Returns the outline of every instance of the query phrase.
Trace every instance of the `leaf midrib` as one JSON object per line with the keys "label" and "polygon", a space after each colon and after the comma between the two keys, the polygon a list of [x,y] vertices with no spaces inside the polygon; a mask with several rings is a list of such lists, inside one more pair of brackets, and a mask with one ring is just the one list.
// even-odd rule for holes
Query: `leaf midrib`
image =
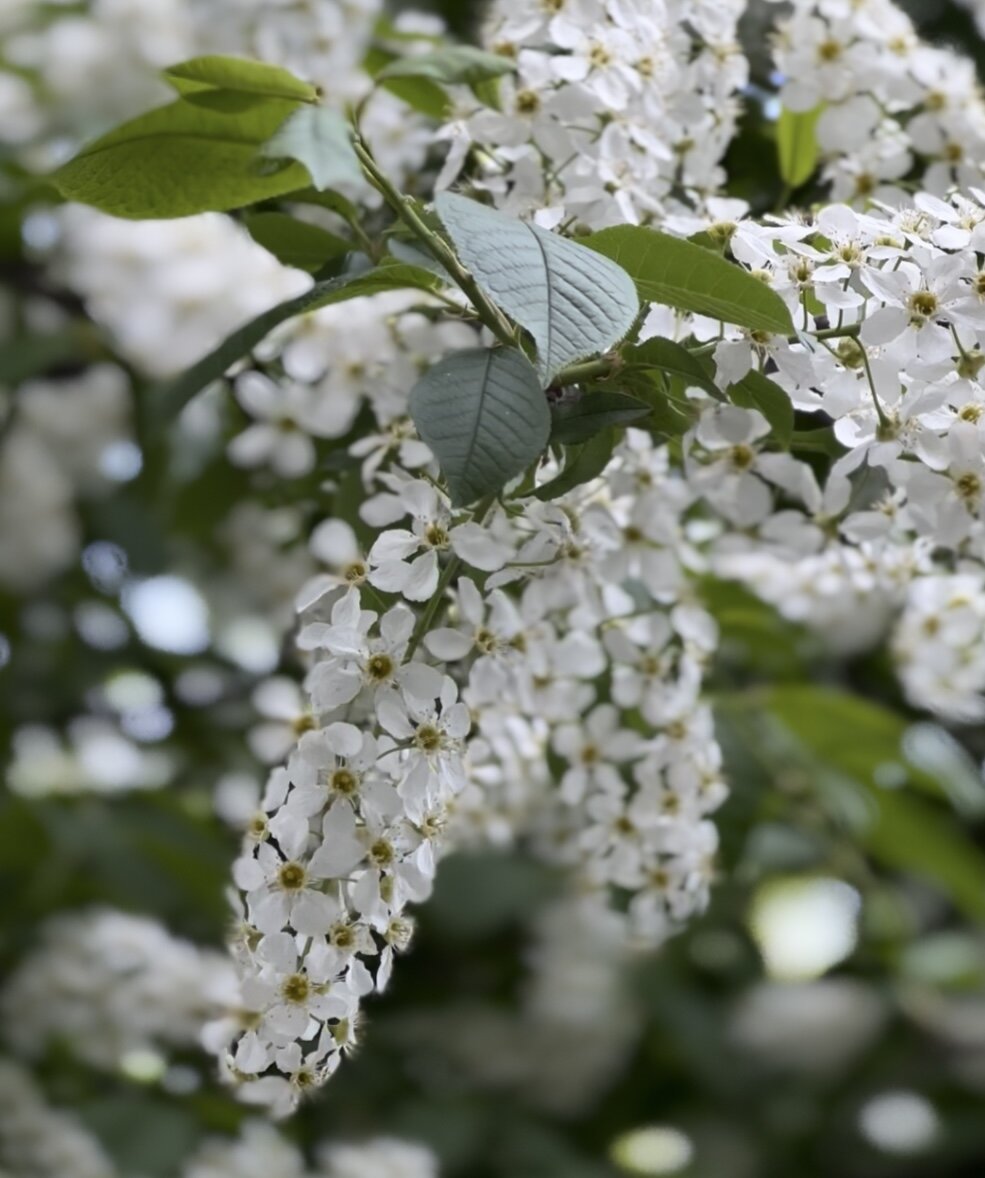
{"label": "leaf midrib", "polygon": [[490,350],[486,353],[483,376],[480,385],[480,392],[477,402],[474,420],[466,451],[466,462],[471,465],[474,458],[474,453],[478,437],[479,429],[483,414],[483,408],[487,390],[489,377],[494,351]]}

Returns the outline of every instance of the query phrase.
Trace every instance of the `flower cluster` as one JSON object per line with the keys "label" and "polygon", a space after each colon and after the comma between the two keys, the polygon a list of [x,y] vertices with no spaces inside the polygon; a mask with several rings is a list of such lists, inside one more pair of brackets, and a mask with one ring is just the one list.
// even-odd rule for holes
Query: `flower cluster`
{"label": "flower cluster", "polygon": [[985,716],[985,571],[979,566],[974,571],[922,577],[912,583],[892,639],[892,648],[902,683],[911,703],[957,723],[979,723]]}
{"label": "flower cluster", "polygon": [[10,1060],[0,1060],[0,1172],[15,1178],[26,1175],[36,1178],[55,1178],[70,1173],[78,1178],[116,1178],[116,1169],[98,1142],[72,1114],[49,1106],[27,1072]]}
{"label": "flower cluster", "polygon": [[4,407],[2,387],[0,391],[0,586],[24,592],[66,568],[77,555],[81,535],[75,500],[99,498],[116,482],[128,481],[136,473],[131,439],[129,378],[113,364],[99,364],[65,380],[35,380],[22,383]]}
{"label": "flower cluster", "polygon": [[902,179],[919,167],[921,188],[941,196],[953,185],[980,184],[985,153],[985,105],[972,61],[947,48],[927,45],[919,40],[909,16],[890,0],[870,0],[849,6],[838,0],[794,0],[793,12],[778,19],[773,37],[775,66],[784,79],[780,98],[791,111],[804,112],[823,106],[817,124],[817,138],[825,163],[822,174],[836,200],[863,203],[870,198],[899,200]]}
{"label": "flower cluster", "polygon": [[236,327],[275,304],[303,292],[311,284],[307,274],[281,266],[267,251],[252,241],[243,228],[217,213],[169,221],[139,223],[119,220],[82,205],[70,205],[58,213],[59,234],[53,264],[55,275],[84,299],[91,318],[108,329],[120,354],[151,377],[168,377],[188,367]]}
{"label": "flower cluster", "polygon": [[[214,1027],[213,1046],[232,1040],[225,1061],[246,1096],[288,1110],[303,1090],[330,1075],[354,1039],[361,997],[387,984],[394,952],[406,946],[412,926],[404,908],[429,894],[445,825],[475,833],[468,811],[525,762],[554,762],[558,781],[544,797],[543,774],[522,772],[538,801],[503,806],[498,812],[531,816],[526,834],[545,856],[575,868],[590,889],[626,896],[633,934],[653,945],[705,903],[715,838],[708,816],[726,795],[708,709],[698,700],[703,666],[715,644],[715,625],[688,596],[685,566],[692,559],[681,521],[694,496],[646,435],[631,433],[602,477],[551,503],[530,499],[457,513],[434,484],[400,467],[394,456],[427,457],[406,445],[389,448],[389,462],[362,468],[372,491],[359,508],[363,520],[380,529],[364,552],[347,522],[331,518],[318,526],[311,542],[330,569],[303,589],[299,645],[313,660],[306,678],[309,708],[294,721],[301,738],[284,766],[274,770],[233,874],[245,897],[244,921],[236,944],[246,1016]],[[599,697],[602,677],[610,683],[608,701]]]}
{"label": "flower cluster", "polygon": [[[177,431],[200,432],[264,495],[300,479],[298,503],[239,503],[222,531],[234,572],[214,591],[266,610],[287,628],[285,601],[296,600],[303,691],[269,681],[254,697],[264,719],[249,743],[273,768],[237,859],[236,993],[227,967],[148,922],[106,911],[54,922],[3,993],[11,1041],[24,1053],[63,1033],[92,1065],[114,1068],[128,1051],[194,1041],[199,1020],[215,1014],[203,1037],[245,1099],[286,1115],[357,1043],[363,998],[385,988],[446,847],[517,842],[568,873],[581,899],[546,916],[525,1013],[547,1044],[612,1006],[620,977],[570,947],[623,963],[633,945],[656,946],[706,905],[718,837],[712,816],[727,794],[704,681],[719,635],[701,596],[707,576],[741,581],[789,618],[825,633],[842,652],[875,643],[886,631],[910,701],[958,722],[985,717],[985,270],[985,197],[973,188],[985,150],[985,109],[960,60],[917,43],[908,20],[888,3],[799,2],[778,22],[774,49],[788,111],[815,109],[826,180],[840,204],[752,221],[743,203],[717,196],[747,64],[735,41],[741,2],[528,1],[494,6],[484,43],[517,62],[496,110],[463,92],[442,135],[451,145],[439,186],[465,175],[495,203],[552,226],[656,222],[679,236],[713,226],[716,244],[785,300],[798,330],[782,337],[654,308],[641,333],[686,343],[702,377],[675,390],[676,437],[628,428],[598,476],[557,493],[558,450],[475,508],[456,509],[408,415],[408,388],[447,351],[476,345],[481,335],[456,296],[388,294],[315,311],[278,331],[183,417]],[[309,277],[278,265],[231,222],[212,216],[137,228],[74,208],[62,212],[59,271],[142,370],[163,376],[195,358],[237,322],[308,287]],[[110,450],[128,438],[126,378],[119,369],[100,365],[70,382],[28,384],[16,395],[0,446],[0,578],[21,591],[68,564],[80,543],[72,503],[116,475]],[[203,27],[220,30],[216,44],[189,33],[196,48],[243,48],[322,82],[343,102],[371,89],[361,66],[381,5],[207,2]],[[13,788],[30,795],[46,776],[78,789],[87,736],[75,723],[70,757],[48,729],[18,731]],[[305,1162],[271,1131],[249,1128],[243,1142],[206,1147],[190,1178],[271,1170],[302,1176]],[[367,106],[364,131],[390,173],[421,168],[427,140],[383,91]],[[431,1175],[432,1158],[399,1143],[328,1151],[324,1174]],[[42,75],[65,20],[19,44]],[[607,1030],[586,1073],[593,1081],[625,1043]],[[577,1105],[580,1075],[551,1083],[561,1105]],[[334,494],[332,514],[315,522],[314,484]],[[898,182],[920,165],[924,190],[909,199]],[[113,6],[97,0],[75,28],[106,19]]]}
{"label": "flower cluster", "polygon": [[425,1146],[395,1138],[382,1137],[355,1144],[327,1142],[321,1144],[314,1169],[308,1169],[299,1150],[266,1122],[247,1122],[236,1139],[217,1138],[207,1141],[185,1166],[181,1178],[262,1178],[275,1174],[280,1178],[438,1178],[437,1160]]}
{"label": "flower cluster", "polygon": [[452,146],[438,186],[452,182],[471,155],[480,168],[479,182],[498,205],[523,213],[536,212],[541,223],[556,224],[569,217],[595,228],[617,223],[639,223],[660,217],[672,192],[698,201],[720,188],[724,177],[720,162],[735,133],[739,110],[738,93],[747,81],[748,65],[737,40],[737,25],[745,0],[719,0],[715,3],[635,3],[630,0],[581,0],[569,3],[503,0],[493,5],[482,35],[486,48],[516,59],[517,75],[504,84],[500,110],[482,107],[466,94],[443,133]]}
{"label": "flower cluster", "polygon": [[41,1054],[54,1041],[69,1043],[75,1055],[96,1067],[115,1071],[129,1054],[195,1045],[204,1019],[231,999],[235,991],[232,969],[226,956],[173,937],[155,921],[106,908],[55,916],[42,928],[38,946],[26,957],[7,982],[0,997],[5,1038],[18,1053],[27,1058]]}

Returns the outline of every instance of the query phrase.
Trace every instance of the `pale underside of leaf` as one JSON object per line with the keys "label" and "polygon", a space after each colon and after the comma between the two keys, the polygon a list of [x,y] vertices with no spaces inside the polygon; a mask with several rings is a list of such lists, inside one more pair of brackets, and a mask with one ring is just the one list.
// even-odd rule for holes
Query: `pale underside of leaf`
{"label": "pale underside of leaf", "polygon": [[618,265],[569,240],[454,194],[441,194],[434,204],[463,262],[470,269],[485,293],[532,336],[537,347],[537,369],[545,384],[566,364],[606,351],[625,336],[637,313],[639,302],[632,280]]}

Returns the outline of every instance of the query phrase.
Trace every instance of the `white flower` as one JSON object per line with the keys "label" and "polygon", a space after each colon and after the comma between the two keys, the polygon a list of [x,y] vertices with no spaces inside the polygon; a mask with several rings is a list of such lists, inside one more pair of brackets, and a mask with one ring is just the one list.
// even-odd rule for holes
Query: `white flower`
{"label": "white flower", "polygon": [[626,787],[616,766],[633,758],[639,751],[641,741],[636,733],[619,728],[619,712],[613,705],[600,704],[585,717],[583,724],[561,724],[555,731],[552,742],[555,751],[572,763],[560,782],[561,797],[568,803],[577,803],[592,789],[620,795]]}
{"label": "white flower", "polygon": [[351,845],[352,856],[342,853],[343,839],[336,840],[336,853],[330,857],[319,851],[310,862],[307,856],[309,836],[308,822],[282,809],[270,822],[270,829],[277,839],[279,850],[266,841],[247,851],[233,864],[233,875],[237,884],[247,895],[247,905],[251,922],[263,933],[277,933],[290,924],[297,932],[308,934],[324,933],[332,923],[337,911],[331,900],[319,888],[321,880],[341,876],[360,860],[359,845]]}

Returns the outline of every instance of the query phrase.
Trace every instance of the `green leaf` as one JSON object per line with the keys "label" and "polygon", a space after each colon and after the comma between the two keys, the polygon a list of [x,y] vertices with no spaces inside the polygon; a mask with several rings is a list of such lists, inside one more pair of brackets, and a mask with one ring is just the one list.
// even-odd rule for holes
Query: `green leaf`
{"label": "green leaf", "polygon": [[804,112],[795,112],[783,107],[777,123],[776,132],[779,167],[782,179],[790,189],[797,189],[810,178],[817,166],[818,148],[815,131],[817,122],[824,108],[824,103],[811,110]]}
{"label": "green leaf", "polygon": [[849,808],[856,836],[873,857],[887,866],[920,876],[942,890],[958,908],[977,921],[985,921],[985,857],[951,816],[932,803],[908,792],[912,787],[939,798],[943,796],[955,802],[950,785],[916,766],[906,754],[907,719],[872,701],[836,689],[805,684],[786,684],[766,694],[769,710],[812,755],[818,768],[819,786],[833,773],[843,775],[819,794],[831,797],[838,813],[846,813],[831,785],[847,784],[857,789],[859,805]]}
{"label": "green leaf", "polygon": [[271,331],[287,320],[331,304],[395,289],[433,290],[436,284],[435,276],[411,266],[384,263],[380,267],[359,273],[344,275],[316,284],[304,294],[283,302],[257,316],[229,336],[217,347],[185,372],[150,395],[150,413],[160,422],[170,421],[200,391],[223,376],[229,368],[251,352]]}
{"label": "green leaf", "polygon": [[580,443],[586,441],[603,429],[612,426],[625,426],[650,414],[651,408],[646,402],[623,393],[602,391],[586,394],[580,401],[568,406],[563,406],[556,410],[550,441],[566,444]]}
{"label": "green leaf", "polygon": [[497,76],[472,84],[471,89],[477,100],[485,106],[498,111],[502,110],[501,93],[501,78]]}
{"label": "green leaf", "polygon": [[806,684],[787,684],[767,693],[768,708],[808,748],[827,765],[867,785],[876,786],[880,780],[891,776],[902,786],[911,786],[938,797],[944,793],[941,783],[912,763],[905,753],[906,718],[873,701],[836,688]]}
{"label": "green leaf", "polygon": [[194,58],[166,69],[162,73],[164,80],[182,95],[212,90],[235,91],[312,103],[318,101],[319,93],[316,87],[298,78],[286,69],[258,61],[237,57],[218,55],[208,55]]}
{"label": "green leaf", "polygon": [[428,253],[414,243],[395,236],[389,238],[387,242],[388,250],[393,257],[406,264],[431,272],[446,285],[452,285],[452,280],[445,268]]}
{"label": "green leaf", "polygon": [[517,68],[515,61],[500,55],[486,52],[467,45],[453,45],[423,54],[397,58],[382,68],[376,75],[378,82],[398,78],[424,78],[443,85],[464,85],[473,86],[493,78],[509,73],[515,73]]}
{"label": "green leaf", "polygon": [[249,213],[244,219],[244,224],[253,239],[271,253],[284,264],[314,273],[323,267],[328,260],[346,254],[354,249],[352,243],[319,227],[278,212]]}
{"label": "green leaf", "polygon": [[292,203],[310,204],[327,209],[341,217],[351,225],[361,222],[361,214],[358,206],[352,201],[340,193],[333,191],[321,192],[312,187],[307,187],[290,195]]}
{"label": "green leaf", "polygon": [[415,110],[429,118],[443,121],[448,117],[452,104],[448,94],[436,83],[424,77],[398,77],[379,79],[380,71],[398,59],[398,55],[379,46],[372,46],[362,64],[367,72],[377,80],[378,84]]}
{"label": "green leaf", "polygon": [[638,299],[631,279],[619,266],[572,241],[465,198],[445,192],[434,203],[463,263],[471,270],[483,291],[532,336],[538,349],[538,370],[545,384],[566,364],[605,351],[625,336],[637,314]]}
{"label": "green leaf", "polygon": [[788,394],[777,384],[756,370],[750,370],[742,380],[730,386],[728,390],[729,399],[738,406],[757,409],[763,414],[771,428],[773,438],[784,448],[789,448],[793,434],[794,410]]}
{"label": "green leaf", "polygon": [[533,366],[518,349],[474,349],[452,352],[426,373],[410,392],[409,411],[421,437],[435,453],[455,505],[465,505],[497,490],[537,459],[548,443],[551,424],[550,410]]}
{"label": "green leaf", "polygon": [[872,816],[860,832],[861,839],[873,856],[888,866],[921,876],[942,890],[959,909],[974,921],[985,922],[985,858],[966,833],[954,820],[920,799],[894,791],[871,789],[865,795],[872,807]]}
{"label": "green leaf", "polygon": [[791,448],[794,452],[817,453],[836,459],[845,453],[846,449],[837,439],[831,426],[794,431],[791,440]]}
{"label": "green leaf", "polygon": [[65,198],[90,204],[112,215],[135,220],[182,217],[208,211],[227,211],[306,187],[309,182],[305,169],[296,164],[264,176],[256,169],[256,151],[298,106],[289,100],[221,91],[204,92],[157,109],[128,122],[84,147],[79,154],[53,174],[53,182]]}
{"label": "green leaf", "polygon": [[722,400],[722,394],[701,361],[680,344],[665,338],[654,338],[636,346],[625,349],[622,354],[627,366],[655,369],[681,378],[687,386],[694,386],[702,389],[717,399]]}
{"label": "green leaf", "polygon": [[737,265],[700,246],[645,227],[625,225],[602,230],[585,239],[586,246],[615,261],[633,277],[641,299],[671,306],[680,310],[705,315],[754,330],[785,335],[795,334],[789,310],[777,293]]}
{"label": "green leaf", "polygon": [[618,436],[615,428],[606,428],[584,443],[566,448],[565,465],[560,474],[536,490],[535,497],[542,501],[553,500],[601,474],[611,458]]}
{"label": "green leaf", "polygon": [[262,147],[260,157],[271,160],[293,160],[303,165],[307,171],[315,188],[321,192],[341,183],[361,185],[365,183],[359,163],[351,144],[348,124],[342,115],[335,111],[321,106],[304,106],[294,111],[272,137]]}

